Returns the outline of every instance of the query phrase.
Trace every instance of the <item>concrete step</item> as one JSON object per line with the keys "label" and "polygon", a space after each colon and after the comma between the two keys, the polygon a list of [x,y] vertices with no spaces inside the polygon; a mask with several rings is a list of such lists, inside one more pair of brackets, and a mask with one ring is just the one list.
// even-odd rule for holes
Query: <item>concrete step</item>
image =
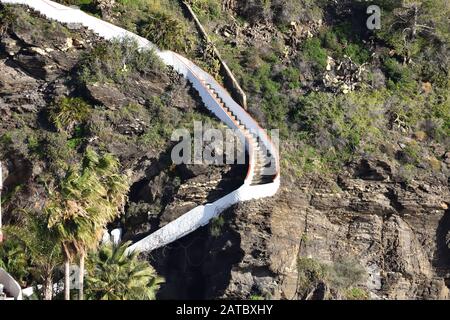
{"label": "concrete step", "polygon": [[265,184],[272,183],[275,177],[275,175],[269,175],[271,176],[263,175],[259,177],[255,177],[252,181],[251,185],[260,185]]}

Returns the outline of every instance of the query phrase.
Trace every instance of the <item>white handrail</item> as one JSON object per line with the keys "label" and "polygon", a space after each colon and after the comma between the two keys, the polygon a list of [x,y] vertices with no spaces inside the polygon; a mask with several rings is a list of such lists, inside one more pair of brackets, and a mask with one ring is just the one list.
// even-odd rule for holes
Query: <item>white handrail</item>
{"label": "white handrail", "polygon": [[[210,75],[185,57],[170,51],[160,51],[149,41],[135,34],[83,12],[78,9],[62,5],[49,0],[0,0],[0,2],[7,4],[24,4],[48,18],[62,23],[81,24],[107,40],[128,37],[136,40],[141,49],[154,49],[165,64],[172,67],[190,81],[199,94],[206,107],[211,111],[223,122],[233,129],[238,129],[241,137],[248,142],[246,146],[249,154],[249,167],[247,176],[244,183],[241,187],[212,203],[196,207],[128,248],[128,251],[150,251],[168,244],[184,236],[205,225],[212,219],[228,208],[239,202],[273,196],[278,190],[280,185],[279,162],[279,156],[277,150],[267,134],[247,112],[233,100],[227,91]],[[236,122],[223,108],[207,87],[205,83],[215,90],[225,104],[246,128],[256,135],[265,148],[271,155],[275,161],[276,173],[275,171],[273,182],[260,185],[251,185],[255,175],[256,159],[256,151],[255,140],[251,138],[249,134],[243,131]]]}

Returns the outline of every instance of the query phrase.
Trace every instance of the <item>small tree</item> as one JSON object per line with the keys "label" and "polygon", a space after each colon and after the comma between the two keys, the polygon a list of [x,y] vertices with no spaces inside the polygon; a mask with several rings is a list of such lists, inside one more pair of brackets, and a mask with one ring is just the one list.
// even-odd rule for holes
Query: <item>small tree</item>
{"label": "small tree", "polygon": [[70,299],[69,276],[70,263],[75,257],[79,258],[80,269],[79,274],[79,299],[83,299],[84,269],[84,264],[86,253],[89,249],[95,249],[98,245],[105,226],[120,214],[125,203],[128,186],[127,178],[119,174],[119,161],[111,155],[107,154],[100,158],[92,149],[87,149],[81,168],[74,168],[70,169],[57,191],[52,194],[52,198],[47,205],[46,210],[49,215],[48,226],[55,231],[59,238],[64,256],[65,274],[65,299]]}
{"label": "small tree", "polygon": [[156,293],[160,286],[163,280],[147,262],[139,260],[136,252],[127,255],[126,252],[129,242],[118,246],[113,244],[105,245],[97,252],[89,256],[88,264],[87,289],[87,294],[91,299],[100,300],[151,300],[155,299]]}
{"label": "small tree", "polygon": [[36,213],[28,213],[25,220],[20,225],[14,226],[8,226],[5,230],[8,236],[7,242],[11,242],[15,243],[17,249],[23,254],[22,256],[26,261],[26,266],[28,271],[37,281],[43,285],[43,296],[44,300],[51,300],[53,296],[53,284],[54,272],[57,267],[62,262],[61,247],[54,244],[57,243],[57,237],[55,233],[48,229],[46,218],[40,214]]}

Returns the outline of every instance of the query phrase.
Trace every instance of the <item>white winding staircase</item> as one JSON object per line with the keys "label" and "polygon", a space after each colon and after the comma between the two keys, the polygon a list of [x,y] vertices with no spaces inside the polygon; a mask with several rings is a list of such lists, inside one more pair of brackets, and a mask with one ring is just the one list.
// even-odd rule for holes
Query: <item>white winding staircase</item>
{"label": "white winding staircase", "polygon": [[206,107],[216,115],[220,120],[233,129],[237,129],[241,139],[245,142],[249,160],[248,172],[243,186],[214,202],[199,206],[195,208],[129,247],[128,251],[148,252],[168,244],[184,236],[205,225],[212,219],[231,206],[239,202],[273,196],[280,187],[279,158],[277,149],[266,133],[248,113],[232,99],[228,92],[210,75],[185,57],[171,51],[160,51],[151,42],[137,35],[83,12],[77,8],[69,7],[47,0],[0,0],[3,4],[16,4],[25,5],[49,19],[68,24],[77,24],[86,27],[107,40],[127,37],[135,39],[142,49],[153,48],[165,64],[172,67],[189,81],[198,92]]}

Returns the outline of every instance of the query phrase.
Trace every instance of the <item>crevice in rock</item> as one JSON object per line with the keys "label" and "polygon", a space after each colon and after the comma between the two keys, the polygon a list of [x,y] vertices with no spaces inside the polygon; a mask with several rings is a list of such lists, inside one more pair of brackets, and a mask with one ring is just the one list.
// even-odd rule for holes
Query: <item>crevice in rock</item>
{"label": "crevice in rock", "polygon": [[399,200],[397,195],[394,189],[390,188],[389,188],[385,195],[389,200],[391,207],[395,209],[398,213],[400,213],[405,209],[404,207]]}
{"label": "crevice in rock", "polygon": [[450,288],[450,210],[448,208],[440,220],[438,226],[436,233],[436,251],[434,255],[433,264],[435,266],[437,274],[445,278],[446,286]]}
{"label": "crevice in rock", "polygon": [[[240,235],[229,224],[225,224],[222,228],[221,234],[216,238],[211,235],[208,226],[203,227],[167,246],[154,251],[147,257],[155,268],[166,280],[158,294],[158,299],[214,299],[222,296],[230,281],[232,268],[241,261],[244,255],[240,245]],[[235,215],[234,208],[230,208],[222,214],[225,221],[233,221]]]}

